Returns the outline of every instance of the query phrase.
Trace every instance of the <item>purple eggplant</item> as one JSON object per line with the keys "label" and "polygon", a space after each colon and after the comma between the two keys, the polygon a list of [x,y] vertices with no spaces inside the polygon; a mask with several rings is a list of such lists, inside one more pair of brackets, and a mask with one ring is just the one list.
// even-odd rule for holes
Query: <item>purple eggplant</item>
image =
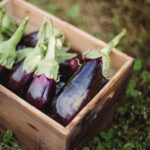
{"label": "purple eggplant", "polygon": [[59,66],[58,62],[56,60],[56,51],[55,53],[56,47],[56,39],[54,35],[53,34],[53,28],[51,23],[48,19],[47,22],[46,28],[47,28],[46,32],[48,32],[50,36],[49,35],[48,49],[44,58],[40,61],[36,71],[35,71],[33,79],[28,89],[26,96],[26,101],[38,109],[44,112],[47,112],[48,108],[46,108],[50,105],[54,95],[56,91],[56,83],[58,78]]}
{"label": "purple eggplant", "polygon": [[32,105],[40,110],[44,111],[42,112],[46,112],[48,111],[48,107],[51,103],[52,98],[53,99],[56,89],[56,81],[54,79],[46,77],[43,73],[42,75],[36,76],[36,74],[33,78],[32,82],[29,87],[26,98],[27,102],[28,102]]}
{"label": "purple eggplant", "polygon": [[31,33],[27,35],[25,35],[22,39],[22,45],[25,45],[27,47],[35,47],[38,41],[38,31],[36,31]]}
{"label": "purple eggplant", "polygon": [[0,68],[1,83],[6,79],[10,70],[12,70],[12,68],[15,62],[17,54],[16,49],[16,47],[23,35],[26,25],[28,21],[28,17],[25,17],[14,34],[13,35],[9,40],[1,42],[0,45],[0,66],[1,70]]}
{"label": "purple eggplant", "polygon": [[[54,33],[54,29],[52,24],[48,19],[47,24],[47,32],[49,36],[48,45],[47,51],[45,57],[40,61],[38,66],[34,74],[33,80],[32,81],[27,92],[26,97],[26,101],[30,103],[32,105],[44,112],[47,113],[50,111],[50,106],[54,96],[56,92],[56,84],[59,77],[58,78],[59,70],[59,62],[63,61],[61,60],[66,60],[72,56],[74,57],[74,54],[70,54],[64,51],[65,50],[60,50],[60,49],[62,45],[59,40],[59,50],[58,47],[57,38],[58,38]],[[57,57],[60,55],[56,55],[60,52],[62,54],[64,54],[60,57]]]}
{"label": "purple eggplant", "polygon": [[[38,64],[44,55],[45,50],[43,49],[45,40],[45,32],[46,22],[43,22],[43,23],[40,29],[39,34],[39,40],[35,48],[31,48],[25,49],[18,51],[19,55],[19,59],[17,55],[17,61],[19,60],[18,64],[17,65],[14,70],[10,73],[7,86],[8,88],[18,95],[22,97],[24,97],[29,85],[33,78],[33,75],[35,70],[38,65]],[[23,55],[24,53],[25,52],[25,55]],[[29,52],[27,50],[29,49]],[[27,52],[28,52],[27,55],[26,52]]]}
{"label": "purple eggplant", "polygon": [[[22,43],[21,41],[22,45],[23,45],[27,47],[35,47],[37,43],[38,39],[38,31],[36,31],[31,33],[27,35],[25,35],[22,39]],[[58,33],[60,36],[60,33],[60,31],[56,29],[54,29],[54,32],[55,36],[58,36]],[[65,42],[63,41],[62,43],[62,38],[65,38],[63,36],[65,35],[63,34],[61,34],[62,35],[63,35],[61,38],[61,40],[60,42],[57,38],[57,43],[61,42],[59,43],[63,44]],[[47,36],[49,36],[48,34]]]}
{"label": "purple eggplant", "polygon": [[62,62],[60,65],[60,67],[59,72],[61,76],[60,79],[62,81],[67,82],[76,71],[78,70],[79,66],[79,60],[77,58],[73,58],[73,59],[66,61]]}
{"label": "purple eggplant", "polygon": [[85,62],[78,72],[76,74],[66,86],[64,87],[62,92],[54,99],[52,109],[50,113],[50,117],[51,117],[58,122],[63,125],[66,126],[75,116],[96,94],[99,90],[99,85],[101,84],[102,80],[107,74],[109,66],[110,61],[109,56],[108,56],[114,46],[116,46],[121,38],[125,35],[126,30],[124,30],[112,40],[104,50],[106,51],[104,52],[100,52],[100,54],[94,51],[89,51],[86,55],[89,60]]}
{"label": "purple eggplant", "polygon": [[57,121],[63,125],[66,126],[81,109],[85,104],[89,102],[89,100],[93,98],[98,91],[99,89],[99,83],[101,82],[102,78],[102,72],[101,74],[102,69],[101,64],[99,59],[95,59],[85,63],[81,69],[74,77],[64,89],[62,93],[57,97],[52,107],[53,107],[53,111],[52,111],[50,116]]}

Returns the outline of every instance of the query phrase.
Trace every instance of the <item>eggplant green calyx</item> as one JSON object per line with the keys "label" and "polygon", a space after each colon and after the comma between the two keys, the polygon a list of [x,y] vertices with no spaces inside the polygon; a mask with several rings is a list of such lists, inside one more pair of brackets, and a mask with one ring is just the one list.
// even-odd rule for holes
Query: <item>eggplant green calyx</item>
{"label": "eggplant green calyx", "polygon": [[3,33],[9,37],[11,37],[17,29],[17,25],[9,16],[5,15],[2,22],[2,33]]}
{"label": "eggplant green calyx", "polygon": [[22,21],[18,28],[11,38],[9,40],[1,42],[0,45],[0,65],[3,66],[8,69],[12,69],[12,67],[15,62],[16,56],[17,56],[16,47],[22,37],[26,26],[29,19],[28,17],[25,17]]}
{"label": "eggplant green calyx", "polygon": [[30,73],[35,71],[38,65],[41,60],[45,55],[46,48],[45,43],[46,27],[46,21],[43,21],[42,26],[41,26],[38,34],[39,38],[39,39],[35,47],[36,48],[29,48],[21,50],[19,55],[17,56],[17,60],[22,61],[20,60],[24,59],[23,65],[23,69],[27,72],[25,73]]}
{"label": "eggplant green calyx", "polygon": [[56,38],[54,34],[54,29],[51,21],[49,20],[47,20],[46,31],[48,33],[49,37],[48,48],[47,52],[45,56],[40,62],[38,66],[36,71],[35,72],[36,75],[40,75],[44,74],[47,78],[52,79],[54,79],[56,82],[58,78],[59,68],[59,64],[56,59]]}
{"label": "eggplant green calyx", "polygon": [[83,54],[84,57],[90,59],[95,59],[101,57],[102,59],[102,73],[105,78],[109,79],[111,78],[108,74],[109,71],[111,67],[111,63],[109,55],[114,47],[115,47],[119,44],[120,40],[124,37],[126,33],[126,29],[123,29],[118,35],[113,38],[113,40],[108,43],[103,49],[99,50],[92,50],[88,51]]}
{"label": "eggplant green calyx", "polygon": [[[73,58],[76,57],[76,54],[68,53],[66,49],[65,50],[63,46],[64,38],[61,34],[61,33],[56,35],[55,32],[55,30],[51,21],[49,20],[47,20],[47,30],[46,30],[49,36],[48,49],[46,54],[44,58],[39,64],[37,70],[35,72],[36,76],[44,74],[47,78],[51,79],[55,79],[53,80],[58,81],[59,67],[59,65],[60,63]],[[59,47],[58,45],[58,38],[59,40]]]}

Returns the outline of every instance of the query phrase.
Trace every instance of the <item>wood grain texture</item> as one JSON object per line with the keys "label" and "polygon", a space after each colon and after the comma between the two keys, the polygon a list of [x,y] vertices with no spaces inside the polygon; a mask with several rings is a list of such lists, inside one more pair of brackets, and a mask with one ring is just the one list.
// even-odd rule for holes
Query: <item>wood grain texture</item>
{"label": "wood grain texture", "polygon": [[[85,106],[71,122],[67,127],[64,127],[53,120],[29,104],[2,86],[0,84],[0,123],[7,128],[9,128],[15,132],[17,138],[23,143],[28,146],[32,149],[36,149],[39,143],[41,150],[71,150],[80,149],[89,139],[108,126],[111,122],[113,118],[115,110],[118,104],[118,98],[121,93],[121,88],[125,87],[126,80],[127,80],[132,69],[133,59],[125,54],[114,49],[110,56],[112,61],[112,66],[116,71],[113,77],[103,89]],[[82,53],[89,49],[97,49],[106,46],[106,43],[102,41],[97,39],[81,30],[38,8],[30,4],[23,0],[11,0],[8,2],[4,2],[6,3],[7,13],[11,16],[18,22],[25,16],[28,15],[30,18],[29,24],[26,33],[38,30],[44,17],[47,17],[51,19],[56,27],[62,30],[65,34],[67,39],[71,44],[73,49],[77,52]]]}

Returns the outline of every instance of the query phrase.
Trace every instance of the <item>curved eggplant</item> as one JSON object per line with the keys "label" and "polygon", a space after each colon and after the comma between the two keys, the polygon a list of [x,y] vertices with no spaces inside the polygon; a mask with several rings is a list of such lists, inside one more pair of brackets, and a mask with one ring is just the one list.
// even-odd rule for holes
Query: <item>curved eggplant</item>
{"label": "curved eggplant", "polygon": [[9,71],[7,70],[11,70],[15,62],[17,54],[16,49],[16,47],[22,37],[26,26],[29,18],[27,17],[25,17],[14,34],[13,35],[9,40],[1,42],[0,45],[0,64],[1,68],[4,68],[0,70],[2,71],[0,73],[1,79],[2,82],[8,75],[8,73]]}
{"label": "curved eggplant", "polygon": [[[35,48],[29,48],[30,52],[21,59],[20,60],[15,68],[16,69],[13,69],[9,76],[8,80],[7,87],[15,93],[22,97],[24,97],[29,85],[31,82],[33,78],[34,71],[35,71],[38,64],[40,60],[41,60],[43,56],[44,58],[43,53],[44,49],[40,46],[43,45],[45,40],[45,26],[46,22],[43,22],[43,23],[40,29],[39,34],[40,34],[39,37],[40,37],[38,42]],[[20,50],[19,52],[23,51],[23,52],[27,50]]]}
{"label": "curved eggplant", "polygon": [[99,59],[94,59],[96,60],[92,60],[85,63],[81,69],[74,77],[64,89],[63,91],[55,100],[52,107],[53,110],[51,111],[50,116],[51,117],[55,120],[62,124],[62,125],[66,126],[74,117],[84,106],[84,105],[88,103],[90,99],[92,99],[98,91],[99,89],[99,84],[101,83],[102,77],[102,71],[101,60]]}

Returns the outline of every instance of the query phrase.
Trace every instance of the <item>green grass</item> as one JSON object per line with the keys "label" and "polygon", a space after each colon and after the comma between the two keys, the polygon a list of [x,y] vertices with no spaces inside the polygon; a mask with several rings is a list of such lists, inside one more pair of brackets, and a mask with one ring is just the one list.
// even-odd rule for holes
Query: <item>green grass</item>
{"label": "green grass", "polygon": [[128,30],[128,34],[118,48],[122,51],[134,57],[135,59],[135,63],[132,77],[130,81],[126,92],[123,97],[123,101],[122,105],[118,109],[114,121],[111,127],[104,132],[100,133],[90,142],[82,150],[149,150],[150,148],[150,49],[149,51],[150,45],[150,4],[150,0],[111,0],[113,1],[105,0],[75,0],[77,1],[69,0],[58,1],[50,0],[37,0],[27,0],[54,14],[65,20],[86,31],[100,39],[106,41],[106,42],[110,40],[124,27]]}

